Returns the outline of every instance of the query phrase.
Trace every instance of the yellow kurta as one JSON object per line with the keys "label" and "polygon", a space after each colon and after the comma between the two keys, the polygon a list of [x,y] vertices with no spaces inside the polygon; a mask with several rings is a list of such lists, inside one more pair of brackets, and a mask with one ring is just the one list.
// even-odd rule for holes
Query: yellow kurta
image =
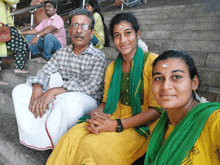
{"label": "yellow kurta", "polygon": [[[139,135],[133,128],[127,129],[120,133],[112,132],[102,132],[98,135],[93,134],[88,131],[83,127],[88,124],[85,122],[75,126],[71,129],[61,138],[48,160],[46,164],[57,165],[66,165],[64,164],[73,165],[79,165],[83,164],[90,165],[127,165],[131,164],[145,153],[147,149],[147,142],[144,136]],[[151,53],[145,63],[143,71],[144,91],[144,105],[141,105],[142,111],[148,110],[148,106],[155,107],[159,107],[159,106],[154,99],[151,91],[152,73],[152,65],[151,65],[157,56],[157,55]],[[112,119],[121,118],[127,118],[132,116],[132,110],[130,106],[123,105],[119,102],[115,112],[111,116]],[[106,102],[107,98],[107,95],[110,83],[114,68],[114,61],[108,67],[106,72],[105,81],[105,89],[104,93],[103,102]],[[152,131],[151,125],[149,127],[150,131]]]}
{"label": "yellow kurta", "polygon": [[93,16],[95,20],[94,30],[94,34],[98,40],[99,41],[97,45],[95,47],[99,49],[102,49],[104,47],[105,41],[104,26],[102,20],[102,19],[99,13],[97,13],[97,12],[93,14]]}
{"label": "yellow kurta", "polygon": [[[210,116],[205,124],[201,133],[190,152],[188,154],[183,161],[181,165],[216,165],[220,164],[220,109],[215,111],[210,115]],[[174,127],[173,125],[169,124],[163,140],[165,141],[168,138],[169,134],[173,131]]]}
{"label": "yellow kurta", "polygon": [[[10,26],[14,26],[13,21],[11,17],[10,10],[10,6],[9,4],[12,4],[13,5],[18,3],[20,1],[18,0],[0,0],[0,22],[3,22],[4,24],[8,23]],[[0,57],[6,57],[7,55],[6,43],[5,42],[1,42],[3,43],[0,43]],[[9,3],[8,4],[8,11],[6,13],[6,7],[5,2]]]}

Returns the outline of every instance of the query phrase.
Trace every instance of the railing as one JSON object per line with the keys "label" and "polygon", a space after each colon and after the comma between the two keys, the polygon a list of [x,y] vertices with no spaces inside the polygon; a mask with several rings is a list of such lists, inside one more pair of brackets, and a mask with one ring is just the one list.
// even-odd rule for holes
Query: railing
{"label": "railing", "polygon": [[14,19],[15,15],[21,14],[27,12],[29,12],[31,15],[30,26],[29,26],[25,28],[20,30],[21,31],[29,29],[31,29],[38,24],[34,25],[34,14],[35,14],[37,9],[42,7],[45,5],[41,4],[40,5],[30,6],[22,9],[16,10],[12,12],[11,11],[11,15],[13,19],[14,22]]}
{"label": "railing", "polygon": [[[34,24],[34,14],[36,13],[37,9],[43,7],[44,5],[45,4],[41,4],[39,5],[31,6],[11,12],[11,15],[14,22],[14,17],[19,14],[24,14],[22,13],[29,12],[31,14],[30,21],[30,26],[26,27],[22,29],[20,29],[20,31],[27,30],[27,29],[31,29],[37,25],[38,24]],[[58,9],[60,6],[61,10],[63,8],[67,8],[66,10],[62,10],[61,14],[60,12],[59,14],[60,16],[68,14],[72,9],[73,5],[73,3],[72,2],[68,3],[69,2],[65,3],[59,5],[59,2],[57,2]],[[29,59],[31,59],[31,53],[29,53]],[[70,5],[70,8],[67,7]]]}
{"label": "railing", "polygon": [[[140,5],[140,0],[136,0],[130,3],[126,3],[124,0],[120,0],[120,1],[114,3],[104,8],[101,9],[104,10],[110,7],[115,5],[116,4],[122,3],[121,7],[121,11],[123,11],[124,5],[128,6],[138,1]],[[147,0],[145,0],[145,3],[147,3]]]}
{"label": "railing", "polygon": [[[41,4],[40,5],[30,6],[22,9],[16,10],[12,12],[11,11],[11,15],[13,19],[14,22],[14,19],[15,15],[21,14],[27,12],[29,12],[31,15],[30,22],[30,26],[26,27],[27,28],[20,29],[20,31],[27,30],[27,29],[31,29],[37,25],[38,24],[34,24],[34,14],[36,13],[37,9],[42,7],[45,5]],[[67,8],[66,10],[62,10],[62,12],[58,13],[60,16],[68,14],[72,9],[72,8],[68,8],[68,6],[72,6],[71,7],[73,6],[73,3],[72,2],[68,3],[67,1],[67,3],[59,4],[61,2],[57,2],[58,10],[60,9],[58,8]]]}

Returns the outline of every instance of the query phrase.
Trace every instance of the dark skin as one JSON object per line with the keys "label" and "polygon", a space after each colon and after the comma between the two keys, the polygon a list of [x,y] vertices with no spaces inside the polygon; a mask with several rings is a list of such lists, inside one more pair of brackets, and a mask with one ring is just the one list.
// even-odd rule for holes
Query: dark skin
{"label": "dark skin", "polygon": [[[114,43],[119,51],[121,52],[123,58],[122,69],[123,71],[128,73],[130,72],[131,64],[137,48],[137,39],[140,38],[140,32],[136,33],[129,22],[122,22],[120,23],[115,25],[114,28],[113,35]],[[102,103],[99,107],[92,110],[90,114],[90,119],[86,119],[89,124],[89,125],[85,127],[88,131],[97,135],[101,132],[115,132],[115,129],[117,125],[117,121],[112,119],[110,114],[103,113],[105,105],[105,103]],[[159,118],[160,115],[161,114],[152,107],[149,107],[147,111],[144,111],[136,115],[126,118],[121,119],[124,129],[127,129],[136,127],[144,124],[149,123]]]}

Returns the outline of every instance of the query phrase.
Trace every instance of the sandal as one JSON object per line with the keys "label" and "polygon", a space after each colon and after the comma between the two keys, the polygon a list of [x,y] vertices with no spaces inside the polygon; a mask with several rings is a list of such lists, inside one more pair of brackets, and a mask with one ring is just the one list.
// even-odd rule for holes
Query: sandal
{"label": "sandal", "polygon": [[26,74],[30,72],[25,70],[20,70],[16,69],[15,68],[14,73],[17,73]]}
{"label": "sandal", "polygon": [[9,83],[1,81],[0,80],[0,85],[5,85],[9,84]]}

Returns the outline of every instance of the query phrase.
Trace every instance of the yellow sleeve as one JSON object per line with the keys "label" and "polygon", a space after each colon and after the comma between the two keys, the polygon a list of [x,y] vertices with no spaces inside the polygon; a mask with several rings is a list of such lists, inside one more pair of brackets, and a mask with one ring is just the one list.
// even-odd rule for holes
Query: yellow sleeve
{"label": "yellow sleeve", "polygon": [[104,28],[101,16],[97,13],[97,12],[93,14],[94,19],[95,18],[94,33],[94,34],[99,41],[99,42],[96,46],[96,48],[102,48],[105,42]]}
{"label": "yellow sleeve", "polygon": [[212,140],[212,143],[214,147],[215,152],[214,150],[214,152],[218,155],[216,156],[220,158],[220,109],[219,109],[215,111],[210,115],[210,116],[207,121],[206,126],[207,124],[207,130],[210,130],[210,133],[209,134]]}
{"label": "yellow sleeve", "polygon": [[146,110],[148,107],[148,106],[153,107],[157,107],[161,108],[160,107],[156,101],[155,100],[153,96],[151,88],[152,80],[152,65],[154,61],[158,56],[157,54],[151,53],[150,53],[148,57],[146,62],[145,63],[143,72],[144,86],[144,103]]}
{"label": "yellow sleeve", "polygon": [[108,91],[111,80],[113,74],[115,61],[111,62],[107,68],[105,76],[105,82],[104,89],[104,93],[102,102],[106,102],[107,100]]}
{"label": "yellow sleeve", "polygon": [[182,165],[185,165],[187,161],[188,163],[201,165],[205,164],[210,165],[219,164],[220,158],[220,113],[220,109],[218,109],[211,114],[205,124],[201,133],[199,137],[195,143],[193,147],[189,153],[185,158],[182,163]]}

